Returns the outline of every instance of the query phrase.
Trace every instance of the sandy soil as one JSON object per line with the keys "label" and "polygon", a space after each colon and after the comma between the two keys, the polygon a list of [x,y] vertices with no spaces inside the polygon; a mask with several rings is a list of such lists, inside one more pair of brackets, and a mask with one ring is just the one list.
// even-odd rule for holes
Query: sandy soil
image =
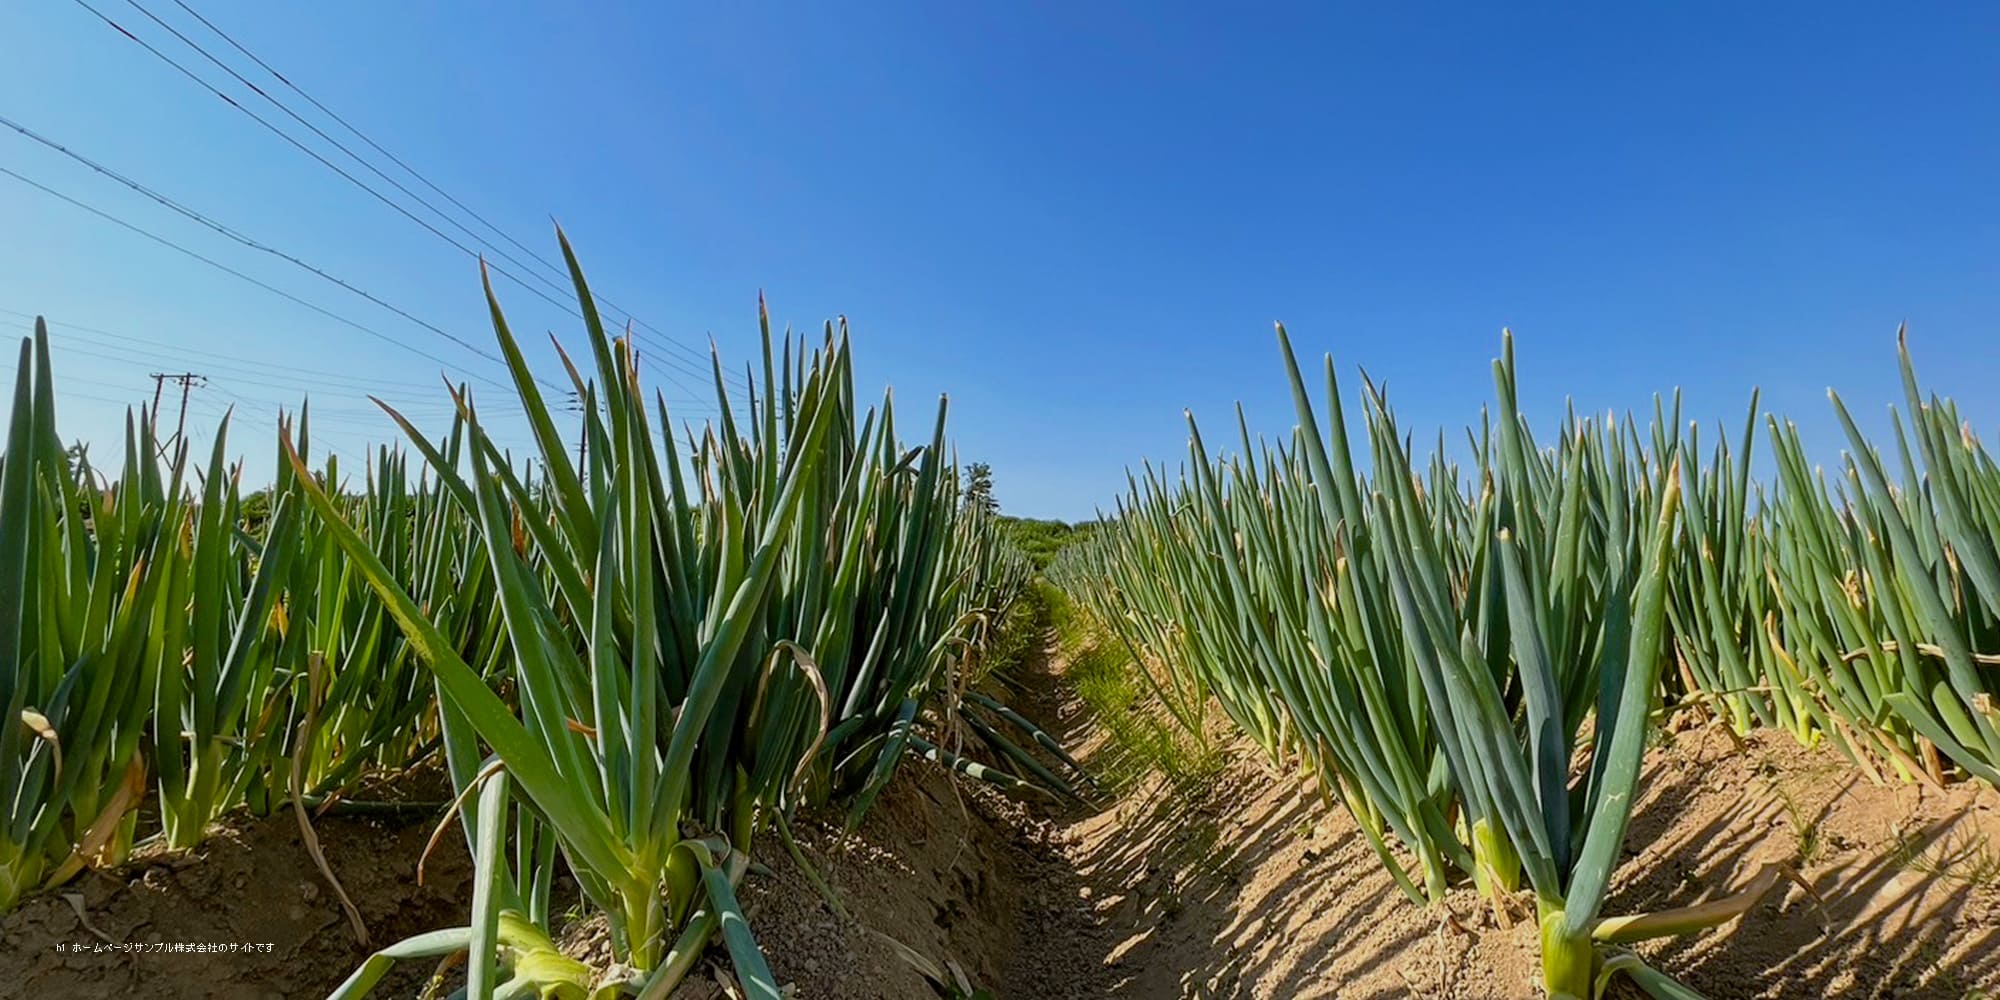
{"label": "sandy soil", "polygon": [[[1943,792],[1861,785],[1839,760],[1776,739],[1753,742],[1746,755],[1721,754],[1721,739],[1705,749],[1694,736],[1653,755],[1623,868],[1606,913],[1646,912],[1717,897],[1744,883],[1764,861],[1797,861],[1802,840],[1811,843],[1801,873],[1824,903],[1787,884],[1735,924],[1687,939],[1641,949],[1656,965],[1715,998],[1931,997],[1955,1000],[2000,986],[2000,888],[1967,884],[1977,860],[1937,874],[1927,862],[2000,833],[1994,793],[1968,786]],[[1528,923],[1501,930],[1488,907],[1467,889],[1429,910],[1407,903],[1346,814],[1326,809],[1304,786],[1240,762],[1202,813],[1177,823],[1160,821],[1135,802],[1081,821],[1082,843],[1072,856],[1096,895],[1110,943],[1104,961],[1117,975],[1102,995],[1163,998],[1396,997],[1537,998],[1536,943]],[[1151,861],[1208,823],[1222,852],[1212,869],[1159,870]]]}
{"label": "sandy soil", "polygon": [[[775,972],[795,997],[853,1000],[973,996],[1034,1000],[1077,998],[1463,998],[1525,1000],[1539,996],[1535,942],[1526,923],[1505,929],[1468,889],[1429,909],[1405,900],[1344,812],[1326,805],[1311,785],[1238,753],[1211,790],[1193,802],[1145,782],[1116,802],[1066,809],[1025,803],[911,760],[856,834],[844,835],[831,816],[805,815],[795,826],[804,853],[851,915],[839,918],[770,833],[741,895]],[[1765,861],[1793,862],[1819,898],[1786,884],[1733,926],[1643,949],[1657,965],[1715,998],[1965,998],[2000,992],[2000,792],[1970,783],[1947,789],[1870,785],[1839,757],[1772,735],[1740,748],[1714,730],[1678,734],[1650,754],[1642,796],[1608,914],[1642,912],[1715,898],[1742,884]],[[63,894],[36,897],[0,921],[0,997],[320,997],[365,955],[303,851],[291,817],[230,823],[191,857],[150,857],[72,885],[88,924]],[[412,872],[430,824],[329,818],[318,825],[329,858],[362,909],[378,943],[461,921],[470,886],[462,846],[449,836],[419,889]],[[1028,664],[1011,702],[1093,761],[1113,752],[1061,681],[1060,666],[1047,657]],[[271,953],[220,955],[58,953],[57,943],[96,940],[270,942]],[[726,960],[717,948],[676,996],[691,1000],[731,995]],[[601,930],[584,923],[563,936],[573,954],[601,959]],[[376,995],[413,997],[429,970],[408,964]],[[940,987],[922,969],[972,989]]]}
{"label": "sandy soil", "polygon": [[[303,846],[295,818],[288,812],[264,820],[238,818],[219,826],[203,846],[188,854],[153,853],[114,871],[89,873],[57,892],[31,898],[0,920],[0,997],[62,998],[142,997],[166,1000],[263,1000],[326,996],[374,950],[357,944],[342,910]],[[426,864],[424,885],[415,885],[415,864],[430,833],[430,823],[330,816],[314,823],[325,857],[360,911],[376,947],[424,931],[461,924],[470,891],[470,866],[461,841],[447,837]],[[379,996],[413,996],[430,970],[405,962]],[[173,944],[255,945],[254,950],[220,954],[181,954],[147,949]]]}
{"label": "sandy soil", "polygon": [[[1406,901],[1344,811],[1325,805],[1312,785],[1239,754],[1205,800],[1189,804],[1150,784],[1105,808],[1064,813],[1031,809],[919,767],[853,839],[822,830],[814,862],[831,871],[858,922],[964,968],[971,980],[1002,998],[1446,998],[1529,1000],[1540,996],[1535,938],[1526,921],[1505,929],[1470,889],[1428,909]],[[1718,731],[1679,734],[1651,753],[1623,867],[1605,912],[1643,913],[1726,895],[1768,861],[1791,862],[1820,899],[1786,883],[1743,919],[1717,930],[1640,949],[1656,965],[1715,998],[1967,998],[2000,991],[2000,793],[1972,783],[1945,789],[1870,786],[1841,758],[1773,734],[1738,747]],[[778,882],[755,890],[762,907],[753,920],[779,974],[802,997],[923,997],[937,995],[865,932],[845,929],[782,864]],[[1064,695],[1057,664],[1032,665],[1026,711],[1086,754],[1108,753],[1081,705]]]}

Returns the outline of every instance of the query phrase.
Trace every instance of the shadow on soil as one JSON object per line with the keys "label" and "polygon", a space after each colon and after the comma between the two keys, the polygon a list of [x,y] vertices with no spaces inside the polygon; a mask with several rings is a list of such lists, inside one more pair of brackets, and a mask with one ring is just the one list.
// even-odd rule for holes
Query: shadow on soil
{"label": "shadow on soil", "polygon": [[[1082,920],[1023,924],[1025,935],[999,987],[1002,997],[1537,997],[1537,959],[1531,927],[1502,928],[1468,889],[1431,908],[1414,907],[1395,886],[1352,821],[1309,782],[1279,776],[1238,752],[1217,763],[1203,788],[1140,776],[1111,801],[1045,814],[1058,828],[1060,897],[1077,900]],[[1965,998],[2000,987],[2000,868],[1987,844],[2000,798],[1984,787],[1962,786],[1943,792],[1869,785],[1826,752],[1804,750],[1783,737],[1759,737],[1744,751],[1713,756],[1682,741],[1653,753],[1607,914],[1641,913],[1723,897],[1768,861],[1797,869],[1818,899],[1787,883],[1741,920],[1715,931],[1638,948],[1647,961],[1711,996],[1776,998],[1863,997]],[[1052,636],[1011,672],[1020,705],[1096,772],[1130,773],[1134,749],[1119,743],[1074,691],[1068,673],[1080,650]]]}

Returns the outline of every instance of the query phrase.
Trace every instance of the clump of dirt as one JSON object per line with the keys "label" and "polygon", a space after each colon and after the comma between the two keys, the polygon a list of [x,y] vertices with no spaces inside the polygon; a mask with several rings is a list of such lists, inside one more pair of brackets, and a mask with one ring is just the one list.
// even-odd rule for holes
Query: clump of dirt
{"label": "clump of dirt", "polygon": [[[339,903],[304,847],[295,816],[286,812],[266,818],[235,817],[218,826],[202,846],[188,853],[152,852],[114,870],[88,873],[60,890],[31,897],[0,920],[0,995],[46,998],[133,996],[174,1000],[256,1000],[326,996],[375,949],[416,933],[463,924],[472,873],[461,839],[447,837],[425,864],[425,882],[417,885],[415,867],[434,822],[428,819],[326,816],[313,823],[327,861],[362,915],[373,945],[357,944]],[[431,970],[406,962],[384,984],[380,996],[412,996]]]}
{"label": "clump of dirt", "polygon": [[794,825],[802,852],[853,920],[841,921],[770,834],[761,852],[773,874],[747,880],[742,901],[779,982],[792,984],[800,997],[865,1000],[939,995],[919,966],[945,972],[944,980],[1009,998],[1053,995],[1009,986],[1020,981],[1022,968],[1046,957],[1022,946],[1061,938],[1063,926],[1085,919],[1062,856],[1047,839],[1059,831],[1002,795],[955,779],[940,766],[914,762],[901,770],[855,836],[844,835],[831,817],[809,817]]}

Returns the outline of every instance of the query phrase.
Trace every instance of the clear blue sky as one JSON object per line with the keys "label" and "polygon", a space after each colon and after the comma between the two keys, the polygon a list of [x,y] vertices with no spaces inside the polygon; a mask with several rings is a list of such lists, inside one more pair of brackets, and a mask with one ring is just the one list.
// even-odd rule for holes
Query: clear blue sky
{"label": "clear blue sky", "polygon": [[[1127,464],[1182,454],[1185,406],[1221,427],[1240,398],[1260,431],[1282,433],[1291,422],[1269,324],[1283,319],[1302,348],[1386,378],[1405,422],[1418,430],[1476,419],[1502,326],[1516,330],[1530,409],[1546,426],[1570,395],[1582,409],[1645,407],[1652,391],[1684,386],[1694,416],[1736,418],[1753,383],[1832,461],[1839,446],[1822,392],[1830,384],[1872,418],[1895,398],[1893,330],[1908,319],[1921,372],[1991,433],[2000,415],[2000,9],[1987,5],[1683,4],[1647,13],[1572,6],[1314,4],[1244,13],[1216,5],[1076,4],[689,5],[426,2],[307,3],[187,2],[467,204],[542,251],[551,214],[565,223],[601,292],[690,344],[714,338],[739,365],[752,348],[759,288],[781,323],[851,317],[865,385],[891,384],[911,411],[949,392],[961,457],[990,461],[1009,511],[1077,519],[1110,502]],[[446,328],[487,343],[476,275],[468,258],[350,186],[65,0],[0,7],[0,112]],[[438,413],[437,367],[165,250],[0,175],[0,306],[167,345],[116,359],[134,343],[58,328],[66,432],[115,453],[115,400],[147,394],[156,368],[208,370],[198,416],[239,397],[265,407],[310,385],[343,452],[387,431],[356,400],[364,381]],[[397,316],[217,237],[1,128],[0,163],[357,320],[478,370],[476,359]],[[211,80],[228,80],[122,0],[89,2]],[[523,334],[575,333],[574,319],[505,282],[500,293]],[[220,55],[243,61],[168,0],[142,2]],[[254,476],[271,462],[268,415],[240,430]],[[245,93],[245,105],[295,130],[278,112]]]}

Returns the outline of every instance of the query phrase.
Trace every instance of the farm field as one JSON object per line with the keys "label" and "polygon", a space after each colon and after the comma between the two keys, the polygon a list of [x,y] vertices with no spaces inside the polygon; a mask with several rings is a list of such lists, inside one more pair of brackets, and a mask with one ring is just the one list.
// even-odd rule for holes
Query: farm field
{"label": "farm field", "polygon": [[[2000,985],[2000,824],[1994,670],[2000,648],[2000,471],[1947,400],[1923,397],[1909,354],[1901,357],[1909,418],[1885,453],[1856,430],[1839,473],[1813,472],[1793,430],[1752,403],[1742,426],[1710,438],[1660,399],[1651,425],[1573,415],[1544,443],[1519,411],[1511,339],[1493,364],[1495,399],[1463,459],[1414,451],[1378,386],[1346,397],[1330,357],[1318,398],[1280,328],[1297,427],[1213,453],[1196,423],[1177,479],[1147,465],[1117,508],[1086,532],[1004,519],[950,457],[943,403],[911,443],[854,387],[847,330],[764,337],[763,376],[743,403],[718,386],[719,420],[677,428],[639,392],[639,354],[595,325],[568,375],[585,415],[553,415],[490,289],[495,337],[542,448],[523,458],[496,449],[466,388],[447,431],[431,437],[385,404],[407,436],[359,476],[305,462],[311,404],[277,426],[281,478],[254,506],[216,452],[205,466],[135,409],[122,465],[103,470],[60,445],[46,334],[24,341],[0,482],[0,676],[12,718],[0,762],[14,805],[6,830],[0,978],[38,995],[269,996],[1657,996],[1980,996]],[[1777,454],[1775,482],[1752,475],[1760,437]],[[587,441],[572,458],[555,421]]]}
{"label": "farm field", "polygon": [[259,2],[255,0],[44,0],[0,6],[0,999],[4,1000],[2000,1000],[2000,101],[2000,5],[1147,3]]}

